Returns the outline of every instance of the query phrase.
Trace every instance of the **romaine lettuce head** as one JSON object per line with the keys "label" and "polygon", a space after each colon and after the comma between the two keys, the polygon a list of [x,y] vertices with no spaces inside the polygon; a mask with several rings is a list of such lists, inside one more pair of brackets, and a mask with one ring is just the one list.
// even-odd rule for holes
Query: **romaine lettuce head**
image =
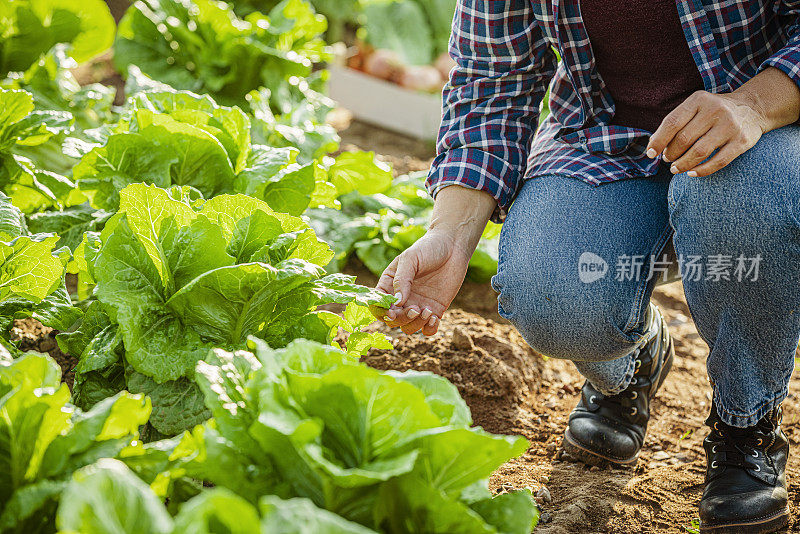
{"label": "romaine lettuce head", "polygon": [[177,196],[155,186],[133,184],[120,191],[120,209],[92,244],[81,249],[84,257],[81,264],[96,285],[95,294],[103,310],[93,310],[80,336],[61,335],[62,347],[80,350],[80,363],[76,371],[76,397],[88,398],[82,387],[109,376],[113,367],[123,371],[128,389],[152,396],[154,407],[151,423],[161,433],[172,435],[204,420],[208,415],[193,380],[195,366],[212,347],[243,348],[248,336],[255,336],[278,348],[299,337],[329,342],[340,324],[331,322],[330,313],[317,310],[318,305],[332,303],[388,306],[394,298],[381,292],[354,284],[354,276],[326,275],[322,266],[330,262],[332,251],[301,218],[273,211],[265,202],[242,195],[220,195],[204,202]]}
{"label": "romaine lettuce head", "polygon": [[348,520],[382,532],[475,532],[521,534],[530,532],[538,514],[529,490],[492,499],[486,485],[487,477],[505,461],[526,451],[525,438],[493,435],[472,426],[467,406],[449,381],[428,373],[385,373],[367,367],[343,351],[311,341],[296,340],[283,349],[272,349],[259,339],[250,340],[255,353],[215,351],[197,365],[197,379],[214,419],[191,434],[192,439],[184,441],[183,458],[192,458],[181,466],[187,473],[226,488],[255,503],[257,499],[252,472],[270,473],[271,490],[285,496],[301,497]]}

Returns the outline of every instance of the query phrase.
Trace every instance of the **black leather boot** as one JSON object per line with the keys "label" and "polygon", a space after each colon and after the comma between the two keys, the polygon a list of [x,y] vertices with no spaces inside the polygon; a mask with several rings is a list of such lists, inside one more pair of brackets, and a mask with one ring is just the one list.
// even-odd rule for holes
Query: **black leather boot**
{"label": "black leather boot", "polygon": [[711,414],[705,422],[712,430],[704,442],[708,463],[704,490],[699,509],[700,533],[719,534],[726,533],[749,534],[771,533],[787,525],[789,517],[785,470],[789,447],[788,440],[780,427],[781,407],[773,410],[752,427],[742,429],[731,427],[723,423],[717,413],[716,406],[712,405]]}
{"label": "black leather boot", "polygon": [[657,307],[651,304],[648,329],[645,336],[645,344],[636,349],[636,371],[628,388],[615,396],[605,396],[594,388],[587,380],[584,385],[579,403],[570,416],[562,447],[571,456],[590,465],[616,464],[629,465],[636,462],[645,437],[645,433],[650,416],[650,402],[665,379],[672,365],[674,357],[674,347],[665,322]]}

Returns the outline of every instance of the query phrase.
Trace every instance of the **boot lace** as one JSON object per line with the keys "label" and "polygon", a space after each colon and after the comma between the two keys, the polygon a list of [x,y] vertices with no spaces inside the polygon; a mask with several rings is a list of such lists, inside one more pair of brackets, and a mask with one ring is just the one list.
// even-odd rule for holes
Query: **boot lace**
{"label": "boot lace", "polygon": [[736,429],[716,420],[712,425],[713,443],[710,450],[712,458],[710,465],[711,469],[726,466],[738,469],[743,469],[757,472],[761,471],[761,465],[754,460],[762,460],[768,465],[772,465],[772,461],[766,451],[775,439],[771,432],[772,429],[766,417],[753,428],[745,429]]}

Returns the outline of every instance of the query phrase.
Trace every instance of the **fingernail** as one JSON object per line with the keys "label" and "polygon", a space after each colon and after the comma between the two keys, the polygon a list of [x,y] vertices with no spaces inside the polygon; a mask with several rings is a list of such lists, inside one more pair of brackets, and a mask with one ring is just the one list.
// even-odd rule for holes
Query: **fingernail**
{"label": "fingernail", "polygon": [[665,153],[662,153],[661,157],[664,162],[668,162],[668,163],[672,160],[668,159],[668,158]]}
{"label": "fingernail", "polygon": [[674,165],[673,164],[670,168],[670,172],[673,174],[677,174],[680,172],[676,166]]}
{"label": "fingernail", "polygon": [[400,292],[398,292],[394,295],[397,300],[397,302],[401,302],[402,300],[402,293]]}
{"label": "fingernail", "polygon": [[410,319],[414,319],[420,315],[420,312],[414,309],[410,309],[409,311],[408,309],[407,315]]}
{"label": "fingernail", "polygon": [[696,171],[689,171],[688,173],[687,171],[687,176],[692,177],[696,177],[698,176]]}
{"label": "fingernail", "polygon": [[437,318],[436,316],[432,316],[428,322],[427,325],[429,326],[433,326],[436,324]]}
{"label": "fingernail", "polygon": [[429,308],[425,308],[422,312],[421,314],[421,318],[424,320],[428,320],[432,313],[432,312]]}
{"label": "fingernail", "polygon": [[387,316],[389,315],[384,315],[382,320],[385,322],[389,322],[392,320]]}
{"label": "fingernail", "polygon": [[654,159],[657,157],[657,153],[655,149],[651,148],[649,148],[646,153],[646,154],[649,158]]}

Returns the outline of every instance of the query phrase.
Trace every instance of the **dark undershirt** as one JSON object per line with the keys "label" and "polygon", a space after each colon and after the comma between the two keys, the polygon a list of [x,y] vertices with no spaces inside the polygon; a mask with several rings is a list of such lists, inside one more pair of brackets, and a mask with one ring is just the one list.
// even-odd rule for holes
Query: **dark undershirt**
{"label": "dark undershirt", "polygon": [[666,115],[696,90],[703,89],[703,82],[688,46],[680,21],[675,0],[652,0],[645,2],[634,0],[580,0],[582,18],[589,37],[597,69],[615,103],[615,114],[611,124],[634,127],[654,132]]}

